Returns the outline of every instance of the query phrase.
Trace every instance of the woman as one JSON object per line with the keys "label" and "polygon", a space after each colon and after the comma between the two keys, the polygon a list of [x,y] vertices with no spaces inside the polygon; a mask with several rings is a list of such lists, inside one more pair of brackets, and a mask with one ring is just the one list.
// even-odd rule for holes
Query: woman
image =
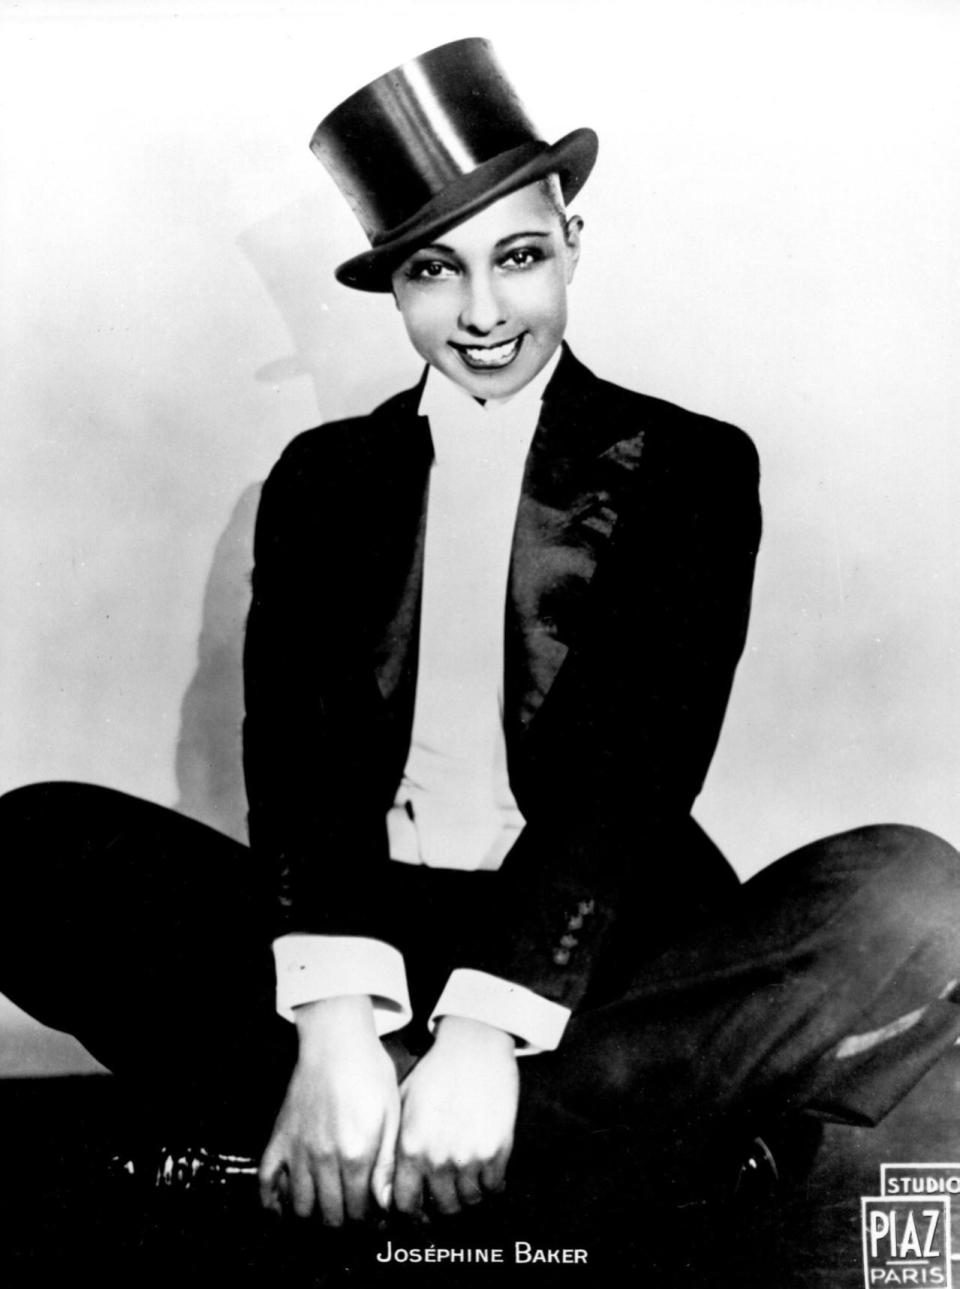
{"label": "woman", "polygon": [[[14,853],[50,856],[42,874],[20,865],[20,901],[58,929],[53,959],[27,923],[3,945],[2,988],[43,1020],[73,1032],[105,1063],[161,1097],[168,1119],[213,1149],[259,1150],[262,1202],[336,1225],[385,1213],[451,1215],[545,1171],[537,1149],[584,1163],[599,1135],[640,1144],[641,1170],[716,1125],[797,1109],[858,1122],[878,1120],[960,1034],[954,991],[960,971],[960,868],[950,846],[914,828],[870,827],[814,844],[772,866],[743,888],[689,815],[712,756],[744,638],[760,527],[756,452],[740,430],[607,383],[586,370],[562,343],[583,222],[565,211],[595,162],[596,136],[581,129],[550,146],[538,138],[484,40],[464,40],[430,52],[368,85],[324,119],[312,143],[358,214],[372,245],[337,270],[346,286],[391,294],[427,370],[421,382],[366,416],[313,430],[292,442],[265,486],[257,527],[252,605],[247,630],[245,751],[251,851],[143,802],[76,785],[44,785],[9,795],[1,806]],[[265,951],[274,944],[278,1017]]]}

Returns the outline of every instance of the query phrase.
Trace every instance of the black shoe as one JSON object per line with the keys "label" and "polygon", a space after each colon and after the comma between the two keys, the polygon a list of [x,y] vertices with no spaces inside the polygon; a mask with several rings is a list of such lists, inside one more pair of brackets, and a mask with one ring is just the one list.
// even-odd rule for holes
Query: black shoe
{"label": "black shoe", "polygon": [[143,1146],[112,1157],[109,1169],[109,1204],[126,1229],[130,1248],[127,1261],[133,1269],[125,1283],[154,1287],[176,1283],[186,1289],[220,1283],[235,1286],[261,1286],[271,1282],[267,1268],[283,1260],[280,1225],[261,1208],[257,1179],[258,1161],[249,1156],[230,1154],[200,1144],[169,1146]]}
{"label": "black shoe", "polygon": [[763,1137],[757,1135],[749,1144],[745,1156],[736,1169],[730,1195],[731,1202],[737,1206],[753,1206],[770,1202],[779,1188],[781,1177],[779,1168],[771,1148]]}
{"label": "black shoe", "polygon": [[823,1128],[819,1121],[804,1115],[785,1116],[760,1135],[754,1136],[745,1149],[735,1169],[729,1199],[736,1207],[753,1207],[769,1203],[784,1189],[805,1176],[812,1166],[823,1136]]}
{"label": "black shoe", "polygon": [[115,1180],[130,1179],[138,1191],[165,1191],[182,1193],[204,1191],[248,1190],[254,1188],[258,1170],[257,1160],[251,1156],[232,1154],[212,1150],[202,1145],[175,1147],[168,1146],[115,1155],[110,1159],[109,1172]]}

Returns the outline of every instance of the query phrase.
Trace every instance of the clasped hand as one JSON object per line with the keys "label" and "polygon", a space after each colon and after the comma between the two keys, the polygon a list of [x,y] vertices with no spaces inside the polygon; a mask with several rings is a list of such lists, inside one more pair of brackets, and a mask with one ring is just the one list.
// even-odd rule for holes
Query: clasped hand
{"label": "clasped hand", "polygon": [[453,1214],[502,1188],[513,1139],[520,1085],[512,1037],[478,1022],[449,1017],[440,1021],[433,1046],[398,1088],[393,1063],[377,1037],[369,999],[341,998],[299,1009],[300,1056],[259,1170],[263,1206],[279,1211],[287,1205],[300,1217],[317,1211],[325,1224],[337,1226],[392,1207],[407,1215]]}

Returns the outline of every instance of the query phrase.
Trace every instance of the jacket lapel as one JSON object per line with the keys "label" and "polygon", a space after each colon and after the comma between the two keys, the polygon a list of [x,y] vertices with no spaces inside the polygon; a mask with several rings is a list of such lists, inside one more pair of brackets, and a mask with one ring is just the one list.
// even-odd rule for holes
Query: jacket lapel
{"label": "jacket lapel", "polygon": [[[514,533],[505,618],[504,720],[508,740],[527,728],[545,701],[585,621],[590,583],[617,526],[624,486],[639,464],[643,446],[643,432],[618,423],[615,388],[598,380],[564,345],[560,362],[546,390],[537,427],[526,464]],[[391,402],[388,419],[378,433],[377,484],[372,490],[370,569],[376,573],[376,586],[370,588],[372,657],[378,686],[391,714],[408,737],[414,706],[428,488],[433,452],[427,419],[416,415],[423,382]]]}
{"label": "jacket lapel", "polygon": [[415,687],[429,474],[433,459],[433,448],[427,419],[416,414],[423,381],[400,397],[389,422],[380,427],[389,447],[371,454],[370,469],[377,469],[376,487],[371,488],[368,535],[370,546],[365,563],[366,575],[376,580],[365,597],[370,613],[369,628],[375,677],[383,698],[401,719],[411,720]]}
{"label": "jacket lapel", "polygon": [[609,544],[618,521],[624,484],[639,465],[643,444],[643,432],[617,423],[614,388],[598,380],[565,349],[545,394],[540,418],[527,462],[516,523],[506,612],[504,721],[508,737],[527,728],[546,699],[586,617],[589,588],[598,563]]}

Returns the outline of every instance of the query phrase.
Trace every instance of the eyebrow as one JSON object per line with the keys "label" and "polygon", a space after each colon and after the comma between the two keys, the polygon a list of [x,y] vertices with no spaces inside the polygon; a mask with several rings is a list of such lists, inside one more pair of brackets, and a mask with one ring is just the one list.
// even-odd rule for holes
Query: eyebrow
{"label": "eyebrow", "polygon": [[[495,243],[494,250],[501,250],[514,241],[531,238],[550,238],[551,232],[542,230],[530,230],[514,233],[500,239]],[[448,245],[441,243],[432,243],[418,248],[418,253],[436,251],[454,256],[458,254],[456,250]]]}

